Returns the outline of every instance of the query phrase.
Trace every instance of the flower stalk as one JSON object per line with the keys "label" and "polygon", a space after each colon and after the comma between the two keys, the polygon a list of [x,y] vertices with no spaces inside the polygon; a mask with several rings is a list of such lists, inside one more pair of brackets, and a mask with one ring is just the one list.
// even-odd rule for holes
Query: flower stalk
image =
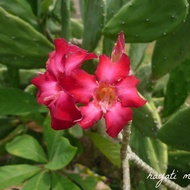
{"label": "flower stalk", "polygon": [[130,175],[129,162],[127,152],[128,147],[130,138],[131,128],[131,122],[129,122],[123,129],[123,134],[121,146],[121,159],[122,163],[123,179],[123,190],[130,190]]}
{"label": "flower stalk", "polygon": [[70,15],[70,0],[62,0],[61,7],[61,12],[62,22],[62,26],[61,37],[62,37],[68,41],[69,42],[70,42],[71,34],[71,30]]}

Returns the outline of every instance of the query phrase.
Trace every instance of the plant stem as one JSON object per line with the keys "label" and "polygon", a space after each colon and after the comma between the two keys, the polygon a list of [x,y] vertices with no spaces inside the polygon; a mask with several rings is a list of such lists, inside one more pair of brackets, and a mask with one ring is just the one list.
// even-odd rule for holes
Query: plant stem
{"label": "plant stem", "polygon": [[[159,176],[164,175],[159,173],[147,164],[141,159],[133,152],[132,151],[129,146],[128,148],[128,154],[127,156],[128,160],[133,161],[133,163],[137,165],[138,167],[144,171],[149,174],[151,173],[152,176],[155,176],[156,179],[154,179],[158,181],[160,180],[159,178],[158,180]],[[162,181],[162,184],[166,187],[173,190],[185,190],[189,189],[188,187],[184,187],[184,188],[180,186],[174,182],[170,180],[165,177],[164,177]]]}
{"label": "plant stem", "polygon": [[121,144],[121,159],[122,163],[123,179],[123,190],[130,190],[130,176],[129,163],[127,154],[127,150],[129,143],[130,136],[131,130],[131,121],[129,124],[124,127],[123,132],[123,136]]}
{"label": "plant stem", "polygon": [[70,15],[70,0],[62,0],[61,7],[61,11],[62,23],[62,27],[61,36],[64,38],[68,41],[70,41],[71,34],[71,30]]}

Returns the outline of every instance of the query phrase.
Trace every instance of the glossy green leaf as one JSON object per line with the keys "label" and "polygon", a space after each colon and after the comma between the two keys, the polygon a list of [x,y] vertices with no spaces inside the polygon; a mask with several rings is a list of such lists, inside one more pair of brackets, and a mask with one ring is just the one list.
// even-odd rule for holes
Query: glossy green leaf
{"label": "glossy green leaf", "polygon": [[[164,95],[168,80],[169,80],[169,74],[166,75],[158,80],[157,81],[153,80],[153,83],[155,83],[153,90],[154,96],[161,97],[165,96]],[[150,80],[152,80],[151,78]]]}
{"label": "glossy green leaf", "polygon": [[[140,132],[135,128],[132,127],[131,139],[130,144],[134,152],[145,162],[151,166],[157,171],[160,173],[165,173],[167,166],[167,146],[162,143],[158,140],[143,136],[141,132]],[[156,182],[147,178],[148,174],[143,172],[140,172],[139,175],[137,171],[136,174],[137,175],[133,177],[138,178],[136,177],[140,175],[141,176],[141,180],[139,182],[139,186],[135,188],[138,190],[145,189],[155,189]]]}
{"label": "glossy green leaf", "polygon": [[49,190],[51,187],[51,177],[49,172],[48,174],[45,170],[44,172],[41,172],[33,177],[23,186],[22,190]]}
{"label": "glossy green leaf", "polygon": [[18,185],[25,181],[27,179],[31,177],[40,171],[40,168],[36,166],[29,165],[23,164],[19,165],[12,165],[4,166],[0,167],[0,190],[4,190],[6,188],[10,187],[14,185]]}
{"label": "glossy green leaf", "polygon": [[133,111],[133,115],[132,126],[136,127],[143,135],[151,137],[155,137],[159,128],[160,128],[161,124],[160,118],[153,103],[150,98],[150,100],[145,105],[139,108],[134,108]]}
{"label": "glossy green leaf", "polygon": [[[111,19],[122,6],[123,4],[123,0],[116,0],[118,1],[112,0],[106,0],[106,23]],[[117,39],[118,38],[113,39],[113,40],[104,36],[103,41],[103,53],[107,55],[111,55],[111,52]]]}
{"label": "glossy green leaf", "polygon": [[40,33],[33,28],[33,27],[23,20],[18,17],[11,14],[7,12],[1,7],[0,8],[0,20],[1,18],[0,27],[0,44],[1,42],[0,51],[1,63],[11,67],[22,68],[28,68],[26,69],[45,67],[45,64],[48,57],[48,54],[53,48],[52,44]]}
{"label": "glossy green leaf", "polygon": [[28,159],[38,162],[43,163],[47,162],[47,159],[45,154],[41,146],[37,140],[33,137],[28,135],[22,135],[15,138],[14,139],[14,140],[9,143],[7,143],[6,148],[9,153],[14,155],[17,156]]}
{"label": "glossy green leaf", "polygon": [[173,113],[178,110],[180,106],[184,103],[188,95],[188,92],[190,92],[190,74],[189,76],[190,70],[190,61],[189,59],[185,61],[173,70],[171,71],[168,83],[167,82],[166,96],[165,94],[164,106],[163,115],[166,116],[167,116]]}
{"label": "glossy green leaf", "polygon": [[187,107],[177,112],[169,119],[167,121],[158,132],[158,138],[165,143],[173,147],[175,147],[184,150],[190,150],[190,137],[189,139],[190,129],[189,125],[190,121],[190,107]]}
{"label": "glossy green leaf", "polygon": [[85,6],[84,14],[84,18],[83,22],[84,26],[83,38],[83,42],[82,46],[83,48],[89,50],[87,51],[91,51],[95,49],[101,37],[101,32],[104,25],[106,13],[105,10],[105,1],[103,0],[87,0],[89,1],[85,1],[85,3],[84,8]]}
{"label": "glossy green leaf", "polygon": [[169,164],[170,166],[174,166],[177,169],[179,169],[188,174],[190,170],[190,153],[186,151],[173,151],[175,152],[170,152],[168,156],[169,156]]}
{"label": "glossy green leaf", "polygon": [[152,77],[156,79],[161,77],[172,70],[173,69],[178,65],[182,63],[185,59],[189,57],[190,53],[189,48],[190,50],[190,32],[189,34],[190,28],[190,13],[189,13],[185,21],[179,28],[172,33],[167,35],[163,38],[159,39],[156,43],[153,54],[152,59]]}
{"label": "glossy green leaf", "polygon": [[132,0],[122,7],[106,25],[103,32],[105,36],[112,38],[116,38],[119,32],[123,31],[126,36],[126,42],[137,42],[139,43],[152,41],[162,36],[163,36],[172,31],[185,19],[188,11],[188,4],[187,0],[173,0],[172,3],[170,1],[160,0],[155,2],[154,0]]}
{"label": "glossy green leaf", "polygon": [[140,64],[141,64],[144,57],[145,51],[148,45],[149,44],[143,43],[132,43],[130,46],[129,56],[130,58],[131,64],[131,68],[134,70],[136,70]]}
{"label": "glossy green leaf", "polygon": [[0,115],[23,115],[34,112],[38,111],[42,108],[41,107],[37,102],[34,96],[33,96],[28,93],[23,92],[23,91],[16,88],[0,88],[0,105],[1,103],[0,110]]}
{"label": "glossy green leaf", "polygon": [[188,186],[189,184],[189,180],[190,162],[190,153],[185,151],[171,151],[173,152],[169,152],[168,159],[168,165],[167,174],[172,174],[170,173],[175,172],[177,180],[176,178],[174,181],[174,182],[184,187]]}
{"label": "glossy green leaf", "polygon": [[75,184],[68,179],[62,175],[56,172],[57,173],[52,173],[52,189],[61,190],[70,190],[68,189],[76,190],[80,190],[80,188]]}
{"label": "glossy green leaf", "polygon": [[116,0],[118,1],[112,0],[106,0],[106,10],[107,12],[106,17],[106,21],[107,23],[109,19],[110,20],[122,6],[123,4],[123,0]]}
{"label": "glossy green leaf", "polygon": [[116,41],[116,38],[115,41],[110,39],[106,37],[104,37],[103,40],[103,53],[107,55],[111,55],[111,53],[113,49],[114,45]]}
{"label": "glossy green leaf", "polygon": [[39,27],[36,16],[34,15],[31,7],[29,3],[25,0],[1,0],[0,2],[0,6],[6,10],[8,12],[16,16],[18,16],[30,24],[37,29],[39,29]]}
{"label": "glossy green leaf", "polygon": [[114,142],[113,142],[110,140],[97,133],[92,133],[88,132],[87,135],[92,141],[97,148],[110,160],[113,164],[119,167],[121,166],[120,153],[120,145]]}
{"label": "glossy green leaf", "polygon": [[152,92],[154,84],[155,83],[151,80],[150,75],[151,77],[151,65],[149,64],[144,64],[146,65],[142,65],[136,72],[135,75],[139,80],[140,81],[137,87],[138,91],[142,94],[146,94],[148,92]]}

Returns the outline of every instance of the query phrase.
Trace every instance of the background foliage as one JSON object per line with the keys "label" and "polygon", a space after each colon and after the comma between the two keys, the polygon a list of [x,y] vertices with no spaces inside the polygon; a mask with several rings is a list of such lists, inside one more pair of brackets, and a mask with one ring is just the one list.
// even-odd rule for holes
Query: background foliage
{"label": "background foliage", "polygon": [[[120,189],[122,181],[120,167],[120,145],[117,140],[109,139],[105,136],[104,127],[100,121],[91,131],[86,132],[77,126],[65,131],[53,131],[50,127],[50,120],[48,110],[36,102],[35,95],[37,90],[30,82],[31,78],[35,76],[37,72],[43,72],[48,58],[48,53],[54,49],[53,38],[63,37],[89,51],[110,54],[119,32],[123,31],[126,37],[128,55],[130,56],[132,70],[141,82],[138,87],[139,92],[148,100],[147,104],[139,109],[134,109],[131,138],[130,144],[134,152],[147,163],[159,172],[170,174],[174,169],[178,172],[176,182],[182,186],[187,186],[189,183],[188,179],[183,179],[183,175],[190,173],[190,125],[190,109],[189,105],[190,79],[190,22],[189,5],[187,0],[158,1],[150,0],[82,0],[78,1],[60,0],[0,0],[0,7],[0,120],[0,189],[5,189],[12,186],[17,186],[25,190],[37,189],[76,190],[82,189],[87,190],[96,189],[99,182],[103,180],[106,189]],[[132,189],[142,190],[155,189],[155,182],[147,179],[147,175],[131,163],[131,181]],[[95,70],[97,62],[91,62],[84,65],[84,69],[91,73]]]}

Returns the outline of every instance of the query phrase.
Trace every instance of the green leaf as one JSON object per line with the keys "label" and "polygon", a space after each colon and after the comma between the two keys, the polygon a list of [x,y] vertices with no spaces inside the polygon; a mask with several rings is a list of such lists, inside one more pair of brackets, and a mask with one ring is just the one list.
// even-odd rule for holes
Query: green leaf
{"label": "green leaf", "polygon": [[35,98],[35,97],[16,88],[0,88],[0,115],[26,115],[26,114],[38,111],[41,107],[37,102]]}
{"label": "green leaf", "polygon": [[45,170],[44,172],[41,172],[33,177],[23,186],[22,190],[49,190],[51,186],[51,177],[49,172],[48,174]]}
{"label": "green leaf", "polygon": [[56,149],[57,145],[58,143],[59,145],[59,142],[63,134],[63,130],[57,131],[58,130],[53,130],[51,127],[51,120],[50,116],[47,116],[47,117],[44,123],[44,130],[43,132],[44,138],[47,144],[48,152],[48,157],[50,161],[53,158],[55,149]]}
{"label": "green leaf", "polygon": [[[166,172],[167,164],[167,156],[168,158],[167,151],[167,146],[159,141],[158,139],[154,139],[147,137],[143,136],[141,132],[139,132],[136,128],[132,127],[131,138],[130,144],[133,150],[141,159],[160,173],[164,173]],[[134,177],[135,178],[140,175],[141,176],[141,180],[137,189],[137,190],[146,189],[155,189],[155,184],[156,184],[153,180],[147,179],[148,174],[143,172],[139,173],[137,171]]]}
{"label": "green leaf", "polygon": [[76,138],[81,138],[83,135],[83,130],[80,126],[76,125],[72,126],[74,127],[69,128],[69,133]]}
{"label": "green leaf", "polygon": [[150,42],[172,31],[185,19],[188,12],[188,4],[187,0],[173,0],[172,3],[170,1],[160,0],[155,2],[154,0],[132,0],[124,5],[113,17],[106,25],[103,32],[105,36],[112,38],[112,39],[117,38],[118,32],[123,31],[126,36],[126,42],[132,42],[139,43]]}
{"label": "green leaf", "polygon": [[14,185],[18,185],[25,181],[27,179],[31,177],[40,171],[40,168],[36,166],[22,164],[20,165],[14,165],[4,166],[0,167],[0,190],[4,190],[6,188],[10,187]]}
{"label": "green leaf", "polygon": [[75,190],[80,190],[80,188],[72,182],[60,174],[56,172],[52,173],[52,189],[61,190],[66,190],[70,189]]}
{"label": "green leaf", "polygon": [[85,49],[88,49],[86,50],[91,51],[95,49],[98,42],[100,40],[102,28],[103,28],[105,20],[105,1],[103,0],[87,0],[89,1],[85,1],[85,10],[83,24],[84,24],[83,41],[82,47]]}
{"label": "green leaf", "polygon": [[77,148],[72,146],[69,141],[69,140],[63,137],[62,138],[63,132],[64,131],[56,131],[51,128],[50,119],[50,117],[48,117],[45,122],[44,127],[44,137],[47,143],[48,153],[49,161],[47,165],[45,165],[45,168],[52,170],[55,170],[60,169],[67,165],[73,158],[74,157],[77,150]]}
{"label": "green leaf", "polygon": [[96,177],[86,176],[85,179],[82,175],[71,173],[67,174],[67,176],[73,181],[77,183],[75,184],[79,184],[82,189],[86,190],[90,189],[88,190],[92,189],[96,189],[96,184],[97,186],[98,181]]}
{"label": "green leaf", "polygon": [[87,135],[93,142],[96,147],[110,160],[113,164],[119,167],[121,166],[120,153],[120,145],[107,139],[101,135],[96,133],[92,133],[88,132]]}
{"label": "green leaf", "polygon": [[148,92],[152,92],[154,84],[154,82],[150,79],[151,71],[151,66],[150,64],[146,64],[144,65],[143,65],[139,68],[135,74],[135,75],[140,81],[140,82],[137,87],[138,91],[142,94],[146,94]]}
{"label": "green leaf", "polygon": [[169,152],[168,159],[168,167],[167,174],[171,174],[174,170],[177,175],[177,179],[173,181],[178,184],[184,187],[189,185],[189,180],[190,162],[190,153],[185,151],[171,151],[173,152]]}
{"label": "green leaf", "polygon": [[134,108],[133,111],[133,115],[132,126],[136,127],[143,135],[151,137],[155,137],[159,128],[160,128],[161,124],[160,118],[158,114],[157,113],[156,109],[151,99],[149,99],[149,102],[148,102],[143,106],[139,108]]}
{"label": "green leaf", "polygon": [[7,143],[6,148],[9,153],[20,157],[32,160],[38,162],[43,163],[47,162],[47,159],[45,154],[42,148],[37,140],[31,136],[27,135],[21,135],[23,136],[19,136],[15,138],[14,139],[14,140],[9,143]]}
{"label": "green leaf", "polygon": [[190,153],[185,151],[173,151],[175,152],[170,152],[169,155],[169,165],[175,167],[173,168],[179,169],[188,174],[190,170]]}
{"label": "green leaf", "polygon": [[172,33],[167,35],[163,38],[159,39],[156,43],[153,54],[152,59],[152,77],[156,79],[160,78],[173,69],[178,65],[182,63],[185,59],[189,57],[190,53],[189,48],[190,50],[190,32],[189,34],[190,28],[190,13],[189,13],[185,21],[179,28]]}
{"label": "green leaf", "polygon": [[172,116],[162,127],[158,132],[158,138],[165,143],[171,146],[184,150],[190,150],[190,137],[189,139],[190,129],[189,125],[190,121],[190,107],[188,107],[181,110],[180,110],[173,115]]}
{"label": "green leaf", "polygon": [[44,0],[42,1],[41,2],[41,12],[42,14],[46,14],[48,11],[50,5],[52,4],[53,0]]}
{"label": "green leaf", "polygon": [[27,22],[37,29],[39,30],[39,27],[36,16],[33,13],[30,5],[27,1],[19,0],[1,0],[0,2],[0,6],[6,10],[8,12],[14,15],[19,17]]}
{"label": "green leaf", "polygon": [[55,145],[52,154],[53,152],[52,158],[49,162],[49,163],[45,165],[45,168],[52,170],[57,170],[62,168],[71,162],[71,161],[74,157],[77,150],[77,148],[72,146],[69,141],[69,140],[63,137],[62,137],[53,145]]}
{"label": "green leaf", "polygon": [[112,18],[118,10],[122,7],[123,3],[123,0],[116,0],[118,1],[112,0],[106,0],[106,9],[107,13],[106,18],[106,22]]}
{"label": "green leaf", "polygon": [[189,76],[190,70],[190,61],[189,59],[185,61],[173,70],[171,71],[168,83],[167,84],[166,94],[165,97],[164,102],[164,106],[163,115],[166,116],[167,116],[175,112],[185,101],[188,95],[188,92],[190,92],[190,74]]}
{"label": "green leaf", "polygon": [[144,57],[145,51],[148,45],[147,43],[132,43],[130,46],[129,56],[131,61],[131,66],[133,70],[136,70],[142,62],[142,61]]}
{"label": "green leaf", "polygon": [[16,16],[12,15],[4,10],[1,6],[0,8],[0,20],[1,18],[0,27],[0,44],[1,42],[0,51],[1,63],[11,67],[22,68],[26,68],[28,69],[45,67],[45,64],[48,57],[48,54],[53,48],[52,44],[41,34],[33,28],[33,27],[23,20]]}

